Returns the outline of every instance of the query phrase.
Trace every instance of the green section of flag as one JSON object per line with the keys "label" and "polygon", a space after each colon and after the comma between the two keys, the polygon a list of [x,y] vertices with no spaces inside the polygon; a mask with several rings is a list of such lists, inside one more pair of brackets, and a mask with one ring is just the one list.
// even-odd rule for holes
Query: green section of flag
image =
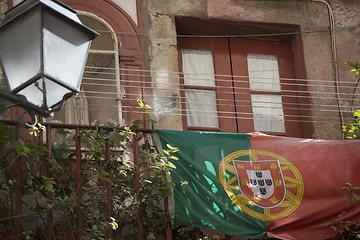
{"label": "green section of flag", "polygon": [[[166,143],[181,150],[175,154],[179,159],[179,161],[171,161],[177,166],[171,173],[172,180],[176,185],[174,189],[175,211],[175,215],[174,220],[176,225],[183,226],[191,226],[209,229],[213,231],[220,232],[235,236],[240,236],[248,238],[266,238],[267,223],[254,218],[241,211],[230,199],[226,193],[219,179],[219,165],[223,158],[234,151],[250,149],[250,134],[227,134],[221,133],[171,131],[163,130],[156,130],[159,136],[164,149],[166,149]],[[262,209],[255,206],[250,206],[252,210],[263,213]],[[247,160],[244,155],[241,160]],[[227,176],[228,179],[234,176]]]}

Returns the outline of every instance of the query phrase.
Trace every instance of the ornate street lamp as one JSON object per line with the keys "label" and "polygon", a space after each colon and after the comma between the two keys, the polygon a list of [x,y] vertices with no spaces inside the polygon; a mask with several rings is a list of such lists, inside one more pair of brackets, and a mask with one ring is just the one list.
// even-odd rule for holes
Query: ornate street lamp
{"label": "ornate street lamp", "polygon": [[79,92],[82,78],[91,42],[99,34],[82,24],[75,11],[57,0],[25,0],[7,12],[0,28],[0,61],[7,84],[10,89],[9,93],[0,92],[0,97],[23,107],[31,116],[32,120],[36,122],[35,114],[45,117],[51,116],[53,112],[61,109],[65,100]]}

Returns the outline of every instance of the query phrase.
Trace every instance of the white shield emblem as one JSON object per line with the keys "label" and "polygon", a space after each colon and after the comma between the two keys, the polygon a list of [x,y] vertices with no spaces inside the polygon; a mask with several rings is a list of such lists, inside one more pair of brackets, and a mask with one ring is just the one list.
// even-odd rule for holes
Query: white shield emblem
{"label": "white shield emblem", "polygon": [[248,177],[251,189],[253,191],[254,195],[260,198],[265,199],[270,197],[273,195],[274,191],[273,179],[272,179],[270,170],[262,170],[258,171],[252,170],[246,170]]}
{"label": "white shield emblem", "polygon": [[285,182],[282,175],[282,171],[278,160],[265,160],[251,161],[233,160],[233,164],[235,168],[237,175],[238,179],[238,183],[240,190],[245,197],[253,203],[258,206],[264,208],[273,208],[279,206],[283,202],[285,198],[286,192]]}

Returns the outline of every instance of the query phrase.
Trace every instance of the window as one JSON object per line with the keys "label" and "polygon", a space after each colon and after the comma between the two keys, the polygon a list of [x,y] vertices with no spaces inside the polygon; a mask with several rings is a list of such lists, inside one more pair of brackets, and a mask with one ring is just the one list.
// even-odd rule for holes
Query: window
{"label": "window", "polygon": [[216,105],[215,75],[214,71],[213,58],[211,51],[191,50],[182,50],[184,85],[186,84],[185,93],[187,116],[187,125],[191,127],[203,127],[218,128],[219,126]]}
{"label": "window", "polygon": [[184,115],[183,120],[185,130],[204,130],[230,132],[246,132],[259,131],[282,135],[302,137],[301,125],[295,92],[296,86],[291,43],[287,42],[243,39],[239,38],[181,37],[178,41],[179,54],[182,73],[181,92]]}
{"label": "window", "polygon": [[248,53],[247,56],[247,64],[250,87],[250,91],[263,91],[267,94],[250,94],[254,123],[254,131],[260,131],[285,133],[283,106],[282,108],[282,97],[274,94],[281,92],[281,89],[278,63],[277,56],[260,54]]}
{"label": "window", "polygon": [[119,103],[118,103],[120,88],[119,59],[117,45],[118,47],[117,39],[111,27],[104,21],[92,14],[84,13],[80,13],[79,16],[83,24],[99,32],[100,36],[93,41],[92,43],[82,81],[81,90],[77,97],[74,97],[67,100],[63,110],[56,114],[56,118],[65,123],[74,124],[91,124],[98,120],[100,123],[113,122],[118,122],[122,119]]}

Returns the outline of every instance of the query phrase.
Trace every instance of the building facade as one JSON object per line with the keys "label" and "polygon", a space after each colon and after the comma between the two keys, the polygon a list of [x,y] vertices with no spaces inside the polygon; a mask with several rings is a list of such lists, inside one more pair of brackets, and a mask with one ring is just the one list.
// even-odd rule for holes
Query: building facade
{"label": "building facade", "polygon": [[152,104],[155,108],[155,114],[161,124],[167,128],[176,128],[180,130],[196,130],[211,129],[216,131],[235,132],[262,131],[280,135],[332,139],[341,139],[340,126],[351,118],[351,111],[357,108],[356,94],[356,80],[344,62],[359,59],[359,3],[355,1],[262,1],[204,0],[200,1],[145,1],[144,16],[148,65],[153,92]]}
{"label": "building facade", "polygon": [[[345,62],[360,61],[360,0],[311,0],[305,1],[285,0],[78,0],[61,0],[66,4],[77,11],[82,22],[102,35],[92,43],[80,93],[67,101],[65,107],[52,118],[45,121],[64,124],[88,126],[98,122],[102,124],[109,122],[121,125],[130,123],[142,117],[137,100],[141,100],[153,107],[149,114],[157,121],[154,128],[187,131],[208,131],[238,133],[261,132],[282,136],[323,139],[342,139],[341,126],[351,122],[353,112],[360,107],[358,81]],[[22,0],[2,0],[0,4],[0,10],[2,14],[12,7],[21,4]],[[16,110],[11,114],[15,120]]]}

